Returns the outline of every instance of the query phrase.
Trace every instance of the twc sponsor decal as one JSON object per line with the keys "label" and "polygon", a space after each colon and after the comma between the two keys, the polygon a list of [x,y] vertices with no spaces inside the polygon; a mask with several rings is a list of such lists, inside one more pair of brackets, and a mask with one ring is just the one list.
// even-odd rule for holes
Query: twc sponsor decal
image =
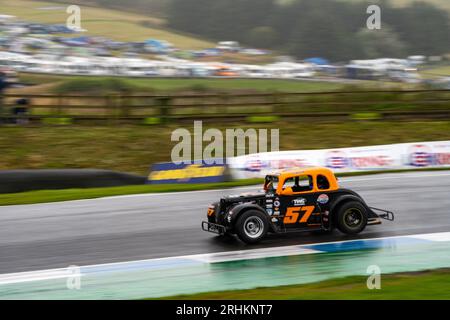
{"label": "twc sponsor decal", "polygon": [[292,200],[293,205],[296,206],[302,206],[306,204],[306,199],[304,198],[299,198]]}

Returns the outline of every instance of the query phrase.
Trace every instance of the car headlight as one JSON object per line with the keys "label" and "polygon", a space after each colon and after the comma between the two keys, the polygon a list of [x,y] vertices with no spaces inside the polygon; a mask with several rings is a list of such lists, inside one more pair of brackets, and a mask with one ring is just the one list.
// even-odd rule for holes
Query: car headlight
{"label": "car headlight", "polygon": [[212,216],[215,212],[215,210],[214,205],[213,207],[212,205],[208,207],[207,214],[208,216]]}

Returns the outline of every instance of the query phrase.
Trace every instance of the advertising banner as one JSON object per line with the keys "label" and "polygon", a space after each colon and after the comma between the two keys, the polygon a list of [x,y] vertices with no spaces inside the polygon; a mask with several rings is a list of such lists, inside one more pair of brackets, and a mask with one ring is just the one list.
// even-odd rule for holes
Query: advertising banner
{"label": "advertising banner", "polygon": [[309,150],[274,152],[246,155],[227,159],[227,163],[234,179],[243,179],[264,177],[268,173],[279,170],[297,167],[320,166],[327,167],[336,172],[352,172],[390,170],[435,167],[450,167],[450,141],[439,141],[437,142],[422,142],[361,147],[318,150]]}
{"label": "advertising banner", "polygon": [[207,164],[201,163],[185,164],[163,163],[158,163],[153,165],[152,165],[150,174],[149,174],[147,182],[149,184],[163,184],[186,183],[208,183],[225,181],[225,177],[226,165],[222,164]]}

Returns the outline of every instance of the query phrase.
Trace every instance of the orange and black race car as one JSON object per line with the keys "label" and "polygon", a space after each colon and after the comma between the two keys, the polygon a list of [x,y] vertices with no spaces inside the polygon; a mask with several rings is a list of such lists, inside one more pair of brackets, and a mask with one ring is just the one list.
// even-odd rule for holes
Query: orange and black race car
{"label": "orange and black race car", "polygon": [[209,206],[207,214],[207,221],[202,221],[202,230],[222,235],[229,234],[235,234],[243,241],[247,243],[255,243],[261,240],[268,232],[277,233],[308,231],[330,231],[336,228],[346,234],[356,234],[364,230],[367,225],[381,224],[381,219],[394,221],[394,214],[390,211],[369,207],[361,197],[352,190],[340,188],[333,172],[327,168],[316,167],[288,171],[267,175],[264,184],[264,192],[225,197]]}

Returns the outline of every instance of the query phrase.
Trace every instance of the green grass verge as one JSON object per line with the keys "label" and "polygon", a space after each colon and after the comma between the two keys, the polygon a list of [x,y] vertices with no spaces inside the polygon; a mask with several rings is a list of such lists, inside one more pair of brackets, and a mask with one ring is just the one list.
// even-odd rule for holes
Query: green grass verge
{"label": "green grass verge", "polygon": [[369,290],[366,285],[367,277],[363,276],[354,276],[330,280],[309,284],[284,286],[253,289],[205,293],[190,295],[183,295],[165,298],[162,299],[206,300],[210,299],[215,300],[219,299],[230,300],[254,300],[258,299],[265,300],[269,299],[288,300],[325,300],[329,299],[338,300],[398,300],[402,299],[411,300],[426,300],[431,299],[442,300],[446,300],[450,299],[450,292],[449,288],[450,278],[450,269],[439,269],[430,271],[390,274],[382,275],[381,282],[381,289],[377,290]]}
{"label": "green grass verge", "polygon": [[54,125],[69,125],[73,123],[72,119],[70,118],[64,117],[66,118],[46,118],[42,120],[43,124]]}
{"label": "green grass verge", "polygon": [[364,113],[356,113],[351,115],[351,119],[356,120],[378,120],[382,118],[382,116],[380,113],[372,112],[368,112]]}
{"label": "green grass verge", "polygon": [[280,120],[280,117],[278,116],[250,116],[245,120],[250,123],[271,123],[276,122]]}
{"label": "green grass verge", "polygon": [[[87,199],[91,199],[104,197],[135,194],[156,193],[175,192],[230,188],[235,187],[257,185],[262,185],[264,179],[247,179],[245,180],[205,184],[177,184],[145,185],[139,185],[115,187],[93,188],[68,189],[56,190],[44,190],[4,194],[0,194],[0,206],[11,205],[30,204],[54,202]],[[393,170],[365,172],[342,173],[336,175],[339,177],[370,175],[385,173],[390,173],[418,171],[431,171],[450,170],[445,168],[431,168],[429,169]]]}
{"label": "green grass verge", "polygon": [[[70,93],[79,92],[83,93],[90,92],[93,94],[124,91],[127,92],[144,92],[149,95],[152,91],[199,91],[197,92],[224,90],[226,91],[239,90],[271,91],[286,92],[336,91],[347,86],[342,84],[329,82],[267,79],[176,79],[155,78],[153,79],[137,78],[106,77],[88,76],[83,77],[77,76],[71,76],[63,77],[59,76],[55,81],[62,81],[52,90],[56,93]],[[34,77],[25,77],[29,82],[32,78],[38,84],[47,81],[37,75]]]}
{"label": "green grass verge", "polygon": [[44,190],[5,194],[0,194],[0,206],[10,205],[27,204],[54,202],[74,200],[89,199],[112,196],[135,194],[172,192],[191,191],[210,189],[217,189],[253,185],[262,183],[262,179],[250,179],[246,180],[227,182],[204,184],[197,184],[143,185],[124,186],[116,187],[92,188],[69,189],[57,190]]}

